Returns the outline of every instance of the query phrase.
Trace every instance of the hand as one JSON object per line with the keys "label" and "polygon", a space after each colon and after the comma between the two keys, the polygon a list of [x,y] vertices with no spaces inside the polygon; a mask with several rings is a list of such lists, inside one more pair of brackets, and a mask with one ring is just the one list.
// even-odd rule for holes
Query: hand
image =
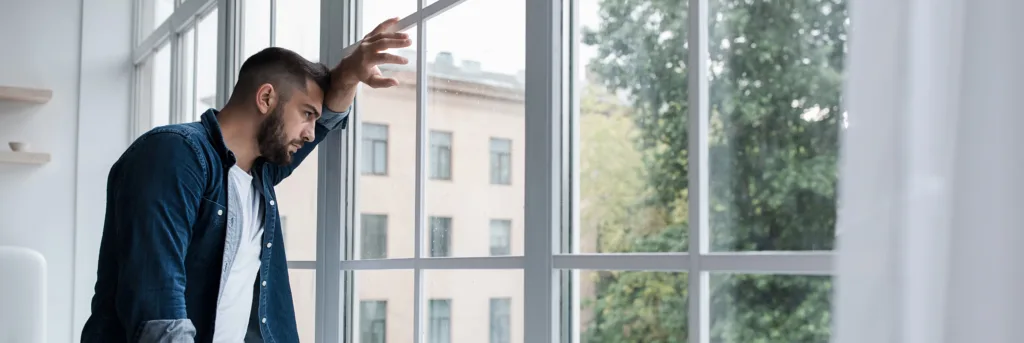
{"label": "hand", "polygon": [[384,77],[377,65],[382,64],[408,64],[408,59],[393,54],[385,53],[387,49],[407,47],[411,45],[411,41],[406,33],[388,32],[398,22],[399,18],[394,18],[384,21],[362,39],[351,55],[345,57],[332,72],[332,79],[343,88],[350,88],[362,82],[374,88],[384,88],[398,86],[398,81],[393,78]]}

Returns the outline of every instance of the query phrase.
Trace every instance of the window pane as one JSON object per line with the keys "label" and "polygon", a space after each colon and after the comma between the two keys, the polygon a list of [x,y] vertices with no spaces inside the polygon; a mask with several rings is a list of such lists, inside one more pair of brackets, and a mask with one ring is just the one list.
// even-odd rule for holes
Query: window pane
{"label": "window pane", "polygon": [[[406,31],[413,40],[413,45],[409,48],[388,52],[409,57],[410,64],[399,66],[388,64],[379,66],[385,76],[396,78],[401,85],[392,88],[374,89],[370,87],[360,87],[354,124],[358,124],[360,141],[356,141],[358,154],[357,166],[361,172],[357,177],[356,213],[367,213],[384,214],[388,216],[389,232],[388,258],[409,258],[414,256],[415,225],[416,169],[417,133],[415,51],[416,27]],[[362,2],[363,26],[371,28],[384,19],[406,13],[412,13],[416,6],[416,0],[376,0]]]}
{"label": "window pane", "polygon": [[452,219],[449,217],[429,217],[430,240],[429,245],[430,248],[429,257],[448,257],[452,256],[451,246],[452,238]]}
{"label": "window pane", "polygon": [[139,23],[140,30],[139,35],[139,42],[144,40],[172,14],[175,6],[174,0],[140,0],[142,7],[141,15]]}
{"label": "window pane", "polygon": [[353,322],[353,327],[357,329],[352,332],[353,342],[368,343],[391,343],[412,342],[414,337],[414,272],[410,270],[361,270],[352,272],[355,279],[356,291],[356,307],[352,309],[356,317]]}
{"label": "window pane", "polygon": [[318,148],[314,148],[301,164],[291,174],[274,188],[277,195],[277,205],[280,216],[288,218],[288,232],[289,238],[285,243],[287,259],[293,261],[315,261],[317,249],[317,206]]}
{"label": "window pane", "polygon": [[210,108],[216,108],[217,86],[217,60],[218,26],[219,18],[218,9],[215,9],[200,19],[198,26],[198,40],[196,80],[195,116],[194,120],[199,121],[203,113]]}
{"label": "window pane", "polygon": [[578,125],[578,145],[573,152],[578,158],[579,203],[574,205],[579,214],[579,227],[574,228],[573,239],[579,241],[579,253],[687,252],[688,120],[687,91],[687,1],[614,1],[580,0],[576,56],[572,68],[579,101],[578,113],[572,118]]}
{"label": "window pane", "polygon": [[290,283],[294,306],[296,323],[299,335],[300,342],[313,342],[315,338],[316,281],[315,270],[304,270],[290,269],[289,272]]}
{"label": "window pane", "polygon": [[830,341],[832,321],[831,305],[832,281],[830,276],[758,275],[728,274],[712,274],[710,282],[711,296],[710,341],[717,343],[782,342],[826,343]]}
{"label": "window pane", "polygon": [[290,0],[286,1],[278,1],[276,5],[276,30],[275,45],[294,51],[311,61],[319,61],[320,53],[320,0]]}
{"label": "window pane", "polygon": [[250,56],[270,46],[270,41],[271,5],[270,0],[247,0],[243,2],[243,39],[242,43],[243,49],[243,61]]}
{"label": "window pane", "polygon": [[[425,204],[427,213],[452,217],[451,257],[481,257],[490,255],[490,218],[510,219],[515,223],[523,222],[525,123],[524,115],[525,37],[525,6],[523,0],[467,0],[427,21],[426,49],[428,84],[426,111],[428,129],[452,134],[451,154],[428,154],[427,168],[434,164],[431,159],[442,160],[451,167],[451,181],[431,181],[426,183]],[[513,225],[512,241],[522,241],[522,229]],[[515,247],[510,254],[522,255],[521,247]],[[483,27],[498,28],[493,30],[466,30]],[[501,149],[499,154],[492,150],[492,144]]]}
{"label": "window pane", "polygon": [[492,342],[492,316],[493,312],[492,303],[496,301],[508,303],[507,312],[497,312],[499,322],[507,323],[508,340],[504,342],[515,343],[523,343],[523,270],[425,270],[423,275],[424,279],[424,296],[427,316],[424,327],[428,342],[449,343],[472,342]]}
{"label": "window pane", "polygon": [[[403,18],[413,13],[417,10],[417,0],[372,0],[363,2],[362,11],[362,18],[361,31],[359,35],[361,37],[372,31],[375,27],[385,20],[394,17],[398,17]],[[411,30],[409,35],[414,35],[415,30]]]}
{"label": "window pane", "polygon": [[578,315],[580,326],[580,342],[587,343],[621,342],[625,343],[658,342],[686,342],[688,338],[688,299],[687,295],[688,277],[687,273],[623,271],[601,271],[581,270],[570,272],[578,281],[578,290],[580,298],[580,307],[574,315]]}
{"label": "window pane", "polygon": [[170,44],[164,44],[150,58],[148,63],[143,65],[143,77],[149,80],[149,94],[143,94],[148,97],[151,128],[166,125],[170,123],[170,67],[171,60],[170,49]]}
{"label": "window pane", "polygon": [[359,325],[360,331],[360,343],[383,343],[387,342],[386,334],[387,332],[387,300],[360,301],[360,321]]}
{"label": "window pane", "polygon": [[512,225],[510,220],[491,220],[490,223],[491,236],[490,243],[490,256],[500,256],[509,255],[511,250],[511,231]]}
{"label": "window pane", "polygon": [[511,298],[492,298],[490,301],[490,343],[511,343]]}
{"label": "window pane", "polygon": [[180,45],[182,61],[182,74],[183,78],[181,87],[182,93],[180,98],[175,100],[181,107],[182,118],[185,118],[184,122],[188,122],[195,116],[193,106],[195,102],[194,98],[195,72],[195,62],[196,30],[194,27],[187,30],[181,37]]}
{"label": "window pane", "polygon": [[450,169],[451,171],[452,138],[450,132],[434,131],[430,131],[430,155],[428,160],[430,164],[429,171],[431,179],[440,180],[451,180]]}
{"label": "window pane", "polygon": [[364,174],[377,175],[387,175],[388,149],[388,126],[379,124],[368,123],[364,123],[363,126],[364,131],[361,143],[364,147],[363,161],[362,166]]}
{"label": "window pane", "polygon": [[848,12],[844,1],[766,2],[743,2],[712,0],[710,4],[710,128],[710,216],[712,248],[716,250],[828,250],[833,248],[835,234],[839,141],[843,109],[841,99]]}
{"label": "window pane", "polygon": [[361,218],[361,255],[361,259],[378,259],[387,258],[387,243],[388,221],[386,215],[372,214],[363,214]]}
{"label": "window pane", "polygon": [[429,343],[451,343],[451,299],[430,299],[428,304],[428,322],[427,331]]}

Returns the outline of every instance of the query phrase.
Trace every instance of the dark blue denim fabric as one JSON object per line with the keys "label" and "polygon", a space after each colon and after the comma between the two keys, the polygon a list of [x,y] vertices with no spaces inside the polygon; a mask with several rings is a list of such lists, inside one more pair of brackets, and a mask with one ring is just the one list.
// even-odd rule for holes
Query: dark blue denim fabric
{"label": "dark blue denim fabric", "polygon": [[[201,122],[158,127],[137,138],[113,166],[108,177],[106,214],[99,255],[99,264],[90,316],[82,332],[82,342],[208,342],[212,340],[219,292],[231,254],[225,255],[226,236],[229,229],[228,171],[235,163],[235,157],[226,147],[217,118],[218,111],[210,109],[202,117]],[[350,110],[343,113],[329,112],[326,107],[316,126],[316,138],[294,154],[291,165],[281,167],[258,158],[252,168],[255,184],[263,199],[264,231],[259,275],[254,278],[254,305],[248,341],[292,343],[298,340],[291,292],[274,186],[290,175],[333,128],[345,128]]]}

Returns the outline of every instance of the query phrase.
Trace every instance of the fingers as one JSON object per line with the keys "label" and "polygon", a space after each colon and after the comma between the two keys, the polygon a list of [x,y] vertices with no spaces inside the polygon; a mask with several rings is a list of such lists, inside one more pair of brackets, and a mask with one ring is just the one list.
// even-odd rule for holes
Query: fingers
{"label": "fingers", "polygon": [[386,20],[380,24],[364,37],[371,37],[376,34],[385,33],[387,29],[393,26],[399,22],[399,17],[395,17]]}
{"label": "fingers", "polygon": [[408,64],[408,59],[404,57],[392,54],[380,53],[373,56],[370,62],[375,65],[386,64]]}
{"label": "fingers", "polygon": [[378,52],[394,48],[402,48],[407,47],[411,45],[411,40],[406,38],[405,39],[399,38],[383,38],[367,43],[367,47],[368,47],[370,51]]}
{"label": "fingers", "polygon": [[367,79],[364,83],[373,88],[384,88],[393,87],[398,85],[397,79],[384,77],[380,75],[374,75]]}

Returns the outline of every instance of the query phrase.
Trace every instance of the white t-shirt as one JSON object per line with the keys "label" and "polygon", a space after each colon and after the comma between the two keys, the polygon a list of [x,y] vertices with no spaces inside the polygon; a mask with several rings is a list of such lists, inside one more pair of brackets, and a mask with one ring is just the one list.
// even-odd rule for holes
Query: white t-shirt
{"label": "white t-shirt", "polygon": [[253,286],[261,265],[260,254],[264,226],[260,210],[261,196],[252,183],[253,177],[236,165],[230,169],[229,179],[237,196],[242,213],[237,216],[241,222],[241,242],[218,302],[213,342],[235,343],[244,341],[248,326],[253,296]]}

